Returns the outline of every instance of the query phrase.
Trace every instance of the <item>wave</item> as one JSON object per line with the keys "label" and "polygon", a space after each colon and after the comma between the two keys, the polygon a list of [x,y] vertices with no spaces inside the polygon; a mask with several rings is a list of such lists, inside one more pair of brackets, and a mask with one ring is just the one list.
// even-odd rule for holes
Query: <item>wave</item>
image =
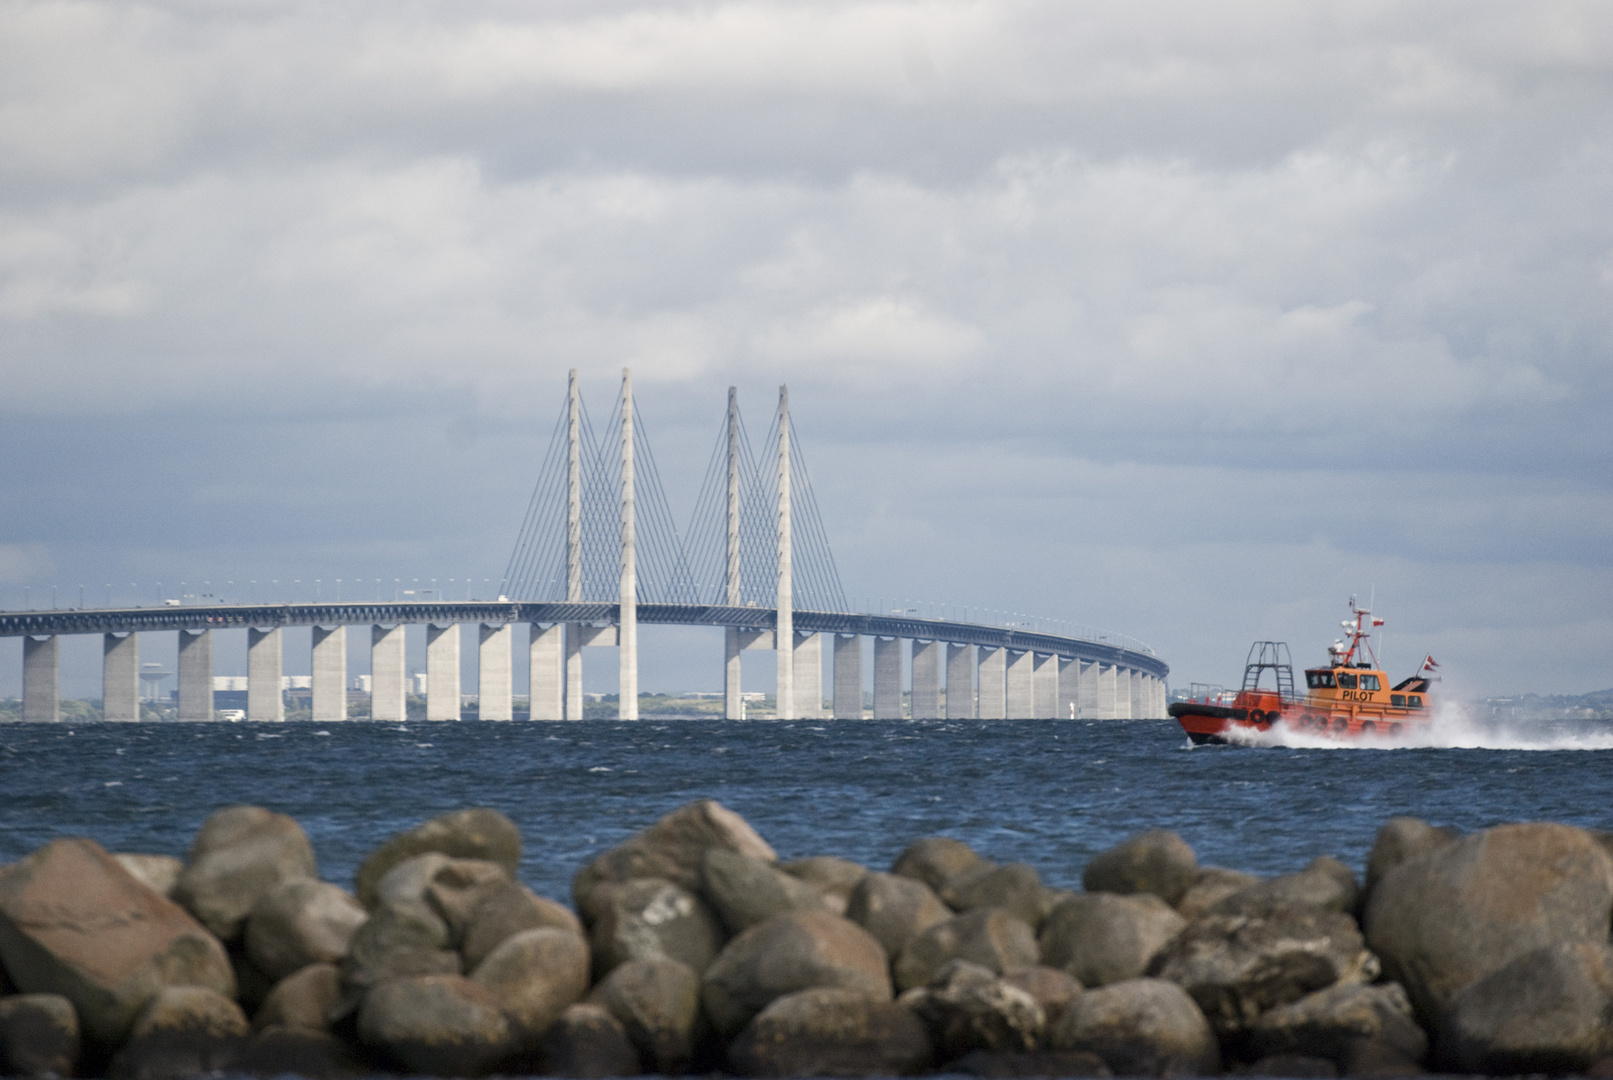
{"label": "wave", "polygon": [[1433,720],[1425,725],[1407,726],[1399,736],[1383,735],[1343,741],[1277,726],[1268,731],[1240,730],[1229,733],[1229,740],[1237,745],[1338,750],[1461,749],[1517,751],[1584,751],[1613,750],[1613,726],[1598,722],[1539,721],[1535,722],[1480,720],[1466,704],[1450,699],[1437,705]]}

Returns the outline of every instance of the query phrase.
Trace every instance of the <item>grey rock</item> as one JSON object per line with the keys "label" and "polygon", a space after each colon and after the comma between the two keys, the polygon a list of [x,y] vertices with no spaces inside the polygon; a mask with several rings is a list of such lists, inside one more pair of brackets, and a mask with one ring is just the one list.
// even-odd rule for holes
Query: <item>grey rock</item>
{"label": "grey rock", "polygon": [[252,1020],[254,1028],[260,1030],[270,1027],[287,1027],[313,1031],[328,1031],[331,1027],[331,1018],[342,998],[339,971],[335,965],[328,963],[315,963],[285,977],[271,989]]}
{"label": "grey rock", "polygon": [[706,850],[702,865],[702,893],[717,913],[729,934],[735,934],[784,911],[803,909],[827,910],[818,891],[806,883],[774,867],[771,863],[721,848]]}
{"label": "grey rock", "polygon": [[231,1073],[268,1078],[291,1076],[311,1080],[344,1080],[374,1074],[374,1069],[347,1043],[328,1032],[301,1027],[270,1026],[258,1031],[248,1040],[231,1066]]}
{"label": "grey rock", "polygon": [[1085,1051],[1098,1055],[1117,1076],[1208,1076],[1219,1070],[1220,1050],[1209,1023],[1191,998],[1177,985],[1162,980],[1145,978],[1125,981],[1085,992],[1069,1005],[1051,1034],[1055,1049]]}
{"label": "grey rock", "polygon": [[227,943],[239,939],[249,913],[260,898],[282,882],[299,878],[317,878],[317,867],[312,846],[299,824],[289,817],[254,806],[233,806],[214,812],[203,824],[192,844],[187,862],[172,896],[216,936]]}
{"label": "grey rock", "polygon": [[1047,918],[1037,939],[1043,963],[1066,971],[1087,988],[1142,977],[1152,961],[1188,923],[1163,900],[1152,894],[1083,893],[1066,898]]}
{"label": "grey rock", "polygon": [[1261,879],[1253,875],[1216,867],[1201,867],[1192,885],[1176,905],[1176,910],[1189,922],[1205,913],[1218,902],[1245,889],[1258,884]]}
{"label": "grey rock", "polygon": [[1423,1061],[1428,1051],[1428,1038],[1415,1021],[1409,999],[1398,983],[1370,985],[1354,984],[1337,985],[1265,1012],[1246,1031],[1249,1054],[1259,1057],[1300,1054],[1326,1058],[1340,1068],[1348,1070],[1361,1042],[1376,1042],[1393,1049],[1399,1059],[1415,1063]]}
{"label": "grey rock", "polygon": [[705,972],[702,981],[702,1002],[705,1013],[719,1032],[730,1037],[777,997],[807,989],[834,988],[856,992],[874,1001],[892,998],[887,955],[875,939],[854,923],[825,911],[806,910],[782,913],[735,936]]}
{"label": "grey rock", "polygon": [[1613,949],[1604,943],[1568,942],[1529,951],[1457,992],[1449,1002],[1437,1042],[1437,1058],[1446,1069],[1495,1075],[1581,1073],[1600,1060],[1613,1054]]}
{"label": "grey rock", "polygon": [[667,958],[647,958],[627,961],[613,969],[593,990],[587,1000],[606,1009],[622,1026],[646,1066],[655,1072],[673,1076],[684,1071],[695,1055],[702,1030],[700,1003],[700,978],[689,966]]}
{"label": "grey rock", "polygon": [[348,953],[353,935],[369,915],[353,896],[334,884],[308,879],[295,879],[281,883],[260,898],[248,917],[245,934],[245,950],[259,970],[275,982],[313,963],[337,962]]}
{"label": "grey rock", "polygon": [[1209,910],[1214,913],[1261,915],[1291,907],[1312,907],[1344,913],[1354,913],[1362,896],[1353,874],[1345,864],[1331,857],[1319,857],[1299,873],[1283,875],[1259,882],[1218,901]]}
{"label": "grey rock", "polygon": [[184,868],[184,862],[172,856],[156,854],[128,853],[114,853],[113,857],[136,879],[164,897],[171,899]]}
{"label": "grey rock", "polygon": [[[506,890],[512,881],[502,865],[488,860],[461,858],[447,858],[434,854],[418,858],[442,860],[430,875],[420,899],[440,915],[448,928],[451,942],[456,948],[462,945],[472,921],[490,897]],[[377,894],[384,898],[389,894],[390,871],[377,886]],[[398,866],[411,865],[411,860]]]}
{"label": "grey rock", "polygon": [[871,871],[858,883],[849,896],[845,912],[846,917],[862,926],[877,939],[891,956],[896,956],[918,934],[953,917],[953,913],[927,885],[915,878]]}
{"label": "grey rock", "polygon": [[665,957],[681,962],[702,973],[716,957],[725,939],[717,917],[700,897],[667,880],[639,879],[616,885],[608,885],[596,891],[599,904],[591,933],[595,977],[601,977],[619,964],[632,959]]}
{"label": "grey rock", "polygon": [[250,1032],[250,1025],[237,1003],[212,990],[193,986],[168,986],[151,998],[132,1026],[127,1040],[113,1058],[107,1072],[110,1080],[168,1080],[175,1077],[197,1076],[232,1068]]}
{"label": "grey rock", "polygon": [[1032,1051],[1042,1046],[1046,1027],[1046,1014],[1033,996],[982,967],[965,961],[955,961],[945,966],[928,987],[907,992],[899,1001],[924,1020],[939,1060],[946,1062],[976,1049],[999,1051]]}
{"label": "grey rock", "polygon": [[1366,892],[1370,892],[1383,877],[1400,864],[1425,853],[1453,843],[1460,838],[1460,831],[1450,827],[1439,827],[1414,817],[1395,817],[1386,822],[1379,830],[1368,858],[1366,870]]}
{"label": "grey rock", "polygon": [[923,1023],[910,1011],[890,1001],[873,1000],[855,991],[820,987],[778,997],[751,1020],[729,1048],[730,1063],[740,1076],[782,1078],[809,1076],[836,1077],[900,1076],[917,1072],[927,1065],[933,1055]]}
{"label": "grey rock", "polygon": [[1097,1055],[1082,1051],[1001,1052],[977,1050],[946,1064],[946,1072],[995,1080],[1017,1080],[1021,1078],[1106,1078],[1114,1075]]}
{"label": "grey rock", "polygon": [[1528,952],[1549,945],[1582,942],[1605,943],[1613,910],[1613,859],[1583,830],[1561,825],[1540,823],[1497,826],[1404,861],[1378,881],[1369,898],[1364,921],[1368,944],[1381,957],[1386,975],[1404,986],[1425,1026],[1435,1026],[1456,992]]}
{"label": "grey rock", "polygon": [[522,932],[505,940],[491,952],[471,974],[471,981],[493,992],[528,1043],[534,1045],[564,1009],[582,999],[589,989],[590,959],[587,943],[577,934],[564,930],[542,928]]}
{"label": "grey rock", "polygon": [[518,828],[503,813],[485,808],[471,808],[442,815],[391,838],[367,857],[358,870],[355,881],[355,893],[367,909],[375,906],[377,887],[382,877],[398,864],[428,852],[435,852],[456,858],[490,861],[502,867],[511,878],[515,876],[521,858],[522,844]]}
{"label": "grey rock", "polygon": [[983,909],[959,915],[930,927],[912,939],[897,957],[894,967],[895,983],[900,990],[927,985],[945,964],[956,959],[968,960],[998,974],[1009,969],[1037,964],[1040,959],[1034,932],[1029,926],[1001,909]]}
{"label": "grey rock", "polygon": [[867,867],[847,859],[831,856],[819,856],[795,860],[781,865],[780,869],[813,887],[819,894],[827,908],[837,914],[845,914],[851,892],[869,871]]}
{"label": "grey rock", "polygon": [[1296,1054],[1282,1054],[1264,1057],[1251,1064],[1246,1071],[1245,1075],[1291,1078],[1298,1080],[1328,1080],[1339,1075],[1338,1067],[1329,1059]]}
{"label": "grey rock", "polygon": [[545,1034],[542,1043],[542,1056],[546,1073],[581,1080],[639,1075],[640,1069],[638,1054],[621,1023],[600,1005],[579,1002],[567,1008]]}
{"label": "grey rock", "polygon": [[1092,857],[1083,872],[1083,887],[1090,892],[1107,892],[1125,894],[1152,893],[1174,907],[1193,885],[1198,875],[1196,857],[1191,847],[1175,833],[1168,830],[1150,830]]}
{"label": "grey rock", "polygon": [[941,899],[954,910],[964,912],[986,908],[1002,908],[1034,929],[1039,926],[1050,910],[1048,903],[1049,892],[1043,885],[1038,872],[1027,863],[1015,863],[1000,865],[986,865],[955,876],[946,883],[940,893]]}
{"label": "grey rock", "polygon": [[70,1000],[58,994],[24,994],[0,998],[0,1075],[8,1077],[69,1077],[75,1075],[81,1052],[81,1040],[77,1015]]}
{"label": "grey rock", "polygon": [[1083,988],[1079,981],[1065,971],[1045,965],[1032,965],[1005,970],[1001,976],[1003,981],[1029,993],[1042,1009],[1049,1029],[1059,1019],[1068,1003],[1081,993]]}
{"label": "grey rock", "polygon": [[455,950],[451,930],[431,896],[432,879],[455,861],[445,855],[430,852],[398,864],[381,879],[376,888],[376,905],[369,919],[353,934],[348,954],[340,964],[344,986],[353,992],[348,999],[353,1004],[364,991],[389,979],[429,975],[459,975],[462,971],[461,955]]}
{"label": "grey rock", "polygon": [[463,931],[460,949],[468,968],[473,968],[504,940],[526,930],[546,928],[565,930],[581,936],[585,934],[581,921],[569,909],[555,901],[537,895],[525,886],[512,880],[494,884],[482,892]]}
{"label": "grey rock", "polygon": [[514,1023],[504,1014],[499,999],[490,991],[457,975],[428,975],[387,980],[369,990],[359,1011],[357,1029],[361,1042],[383,1052],[412,1072],[441,1077],[475,1077],[494,1070],[518,1049]]}
{"label": "grey rock", "polygon": [[954,876],[976,869],[986,861],[964,842],[946,837],[927,837],[914,842],[900,855],[893,865],[890,873],[920,881],[938,894]]}

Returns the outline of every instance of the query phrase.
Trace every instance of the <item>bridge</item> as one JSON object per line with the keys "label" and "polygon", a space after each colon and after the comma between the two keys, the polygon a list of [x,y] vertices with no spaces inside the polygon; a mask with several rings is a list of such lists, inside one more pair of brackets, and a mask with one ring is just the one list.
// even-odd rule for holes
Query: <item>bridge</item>
{"label": "bridge", "polygon": [[582,648],[610,646],[619,650],[619,718],[638,720],[638,627],[640,623],[724,628],[725,716],[741,718],[740,659],[748,649],[775,653],[778,719],[823,718],[825,659],[832,664],[831,716],[840,720],[864,717],[864,638],[873,640],[873,718],[901,719],[904,685],[911,685],[909,713],[913,718],[998,719],[1164,717],[1166,664],[1142,645],[959,621],[849,612],[790,418],[785,387],[764,442],[767,468],[752,453],[734,389],[691,524],[682,534],[674,527],[633,399],[631,372],[626,373],[603,438],[596,437],[574,372],[497,601],[369,603],[194,604],[0,613],[0,637],[23,637],[23,720],[52,721],[59,718],[59,636],[102,634],[104,716],[109,720],[139,719],[140,634],[178,633],[178,720],[213,720],[212,633],[244,628],[248,646],[248,720],[282,721],[283,627],[312,627],[312,720],[329,723],[347,719],[347,626],[370,628],[372,720],[406,719],[405,627],[425,625],[427,720],[460,719],[460,627],[476,626],[479,718],[514,719],[515,627],[526,626],[530,720],[582,718]]}

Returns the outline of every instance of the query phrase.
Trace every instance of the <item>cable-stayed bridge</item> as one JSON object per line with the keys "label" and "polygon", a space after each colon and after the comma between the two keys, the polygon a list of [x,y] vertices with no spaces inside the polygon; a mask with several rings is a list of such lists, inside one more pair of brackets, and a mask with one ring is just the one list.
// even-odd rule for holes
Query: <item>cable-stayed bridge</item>
{"label": "cable-stayed bridge", "polygon": [[178,719],[213,720],[212,632],[236,627],[248,631],[248,720],[283,720],[281,628],[312,627],[312,718],[319,723],[347,719],[347,626],[370,626],[372,719],[404,720],[407,683],[405,627],[426,625],[428,720],[460,718],[460,626],[477,627],[478,716],[486,720],[513,719],[514,627],[528,625],[529,717],[536,721],[583,717],[582,649],[609,645],[619,651],[619,718],[638,719],[638,624],[724,627],[725,714],[741,718],[741,655],[759,649],[775,653],[778,719],[823,717],[825,660],[833,664],[829,711],[836,719],[864,717],[864,638],[873,638],[873,718],[900,719],[907,684],[912,718],[1163,718],[1167,665],[1145,647],[968,622],[849,611],[783,389],[761,443],[752,442],[733,390],[693,512],[682,532],[676,527],[626,371],[611,410],[596,422],[585,406],[574,370],[496,601],[376,603],[234,604],[0,612],[0,636],[24,637],[24,720],[58,719],[60,634],[103,634],[103,708],[109,721],[139,718],[140,633],[178,632]]}

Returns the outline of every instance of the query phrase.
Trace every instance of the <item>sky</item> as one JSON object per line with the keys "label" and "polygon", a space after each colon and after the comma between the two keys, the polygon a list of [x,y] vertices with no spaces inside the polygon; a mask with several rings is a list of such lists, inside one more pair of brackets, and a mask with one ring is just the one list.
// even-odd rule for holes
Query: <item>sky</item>
{"label": "sky", "polygon": [[[1145,641],[1172,667],[1171,683],[1236,682],[1252,639],[1286,639],[1300,664],[1321,662],[1354,593],[1386,619],[1383,657],[1395,678],[1433,654],[1453,694],[1581,693],[1613,686],[1613,12],[1606,2],[846,2],[776,3],[10,0],[0,18],[0,607],[140,602],[206,587],[243,598],[328,596],[334,580],[496,582],[507,563],[572,367],[595,414],[607,410],[626,367],[677,518],[688,516],[732,385],[759,433],[784,383],[846,592],[868,606],[978,611],[1101,627]],[[643,634],[642,689],[719,690],[722,652],[717,631],[649,629]],[[64,644],[63,694],[99,696],[99,641]],[[20,692],[20,643],[0,640],[0,697]],[[223,635],[217,670],[245,673],[244,635]],[[614,660],[593,650],[587,689],[614,690]],[[150,635],[144,658],[173,661],[171,635]],[[292,635],[287,671],[307,670],[306,643]],[[771,684],[765,657],[751,657],[746,683]]]}

